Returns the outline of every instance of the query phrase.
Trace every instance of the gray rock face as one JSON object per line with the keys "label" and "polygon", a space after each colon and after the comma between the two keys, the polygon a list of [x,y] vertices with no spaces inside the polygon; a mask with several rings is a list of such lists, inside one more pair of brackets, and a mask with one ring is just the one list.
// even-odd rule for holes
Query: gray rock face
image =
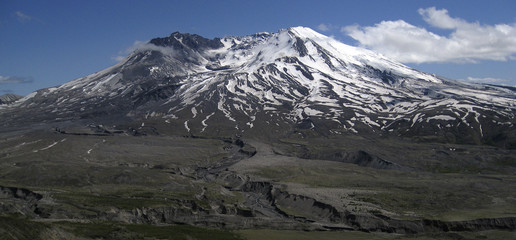
{"label": "gray rock face", "polygon": [[18,213],[22,213],[29,216],[35,216],[41,214],[40,210],[37,205],[38,201],[42,199],[42,195],[29,190],[24,188],[10,187],[0,186],[0,197],[2,200],[2,204],[0,204],[0,212],[5,213],[12,213],[10,214]]}
{"label": "gray rock face", "polygon": [[175,32],[168,37],[164,38],[154,38],[149,42],[157,46],[168,47],[172,47],[177,50],[184,49],[188,48],[200,51],[207,49],[217,49],[223,47],[223,45],[219,38],[212,39],[208,39],[203,37],[196,34],[192,34]]}
{"label": "gray rock face", "polygon": [[18,95],[12,94],[5,94],[0,96],[0,105],[13,103],[14,102],[22,98],[23,97]]}

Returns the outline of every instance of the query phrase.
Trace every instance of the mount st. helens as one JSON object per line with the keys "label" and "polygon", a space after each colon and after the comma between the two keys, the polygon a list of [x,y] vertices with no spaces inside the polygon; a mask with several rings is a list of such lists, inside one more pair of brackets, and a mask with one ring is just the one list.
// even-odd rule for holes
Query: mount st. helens
{"label": "mount st. helens", "polygon": [[349,46],[304,27],[295,27],[272,33],[260,33],[248,36],[207,39],[194,34],[173,33],[168,37],[155,39],[141,46],[124,60],[112,67],[54,88],[39,90],[12,104],[0,106],[0,116],[4,127],[35,123],[48,123],[58,126],[73,123],[84,123],[117,127],[138,126],[142,132],[152,126],[152,132],[171,132],[175,134],[200,136],[231,135],[282,137],[296,135],[300,137],[351,134],[415,137],[423,140],[478,144],[485,143],[508,147],[516,147],[515,135],[516,93],[513,88],[487,85],[461,83],[418,71],[367,50]]}
{"label": "mount st. helens", "polygon": [[[129,239],[178,237],[179,231],[170,232],[181,224],[192,232],[183,238],[214,239],[213,228],[253,233],[261,239],[273,230],[291,230],[280,234],[316,234],[313,238],[322,239],[329,232],[308,230],[332,230],[336,239],[363,237],[397,239],[404,233],[417,234],[412,236],[433,239],[483,238],[510,239],[516,226],[516,191],[516,149],[516,91],[509,87],[460,83],[415,70],[367,50],[348,46],[307,28],[295,27],[272,33],[261,33],[248,36],[207,39],[197,35],[174,33],[165,38],[156,38],[141,46],[115,66],[57,87],[39,90],[21,99],[13,95],[0,97],[0,233],[25,236],[18,239],[52,238]],[[374,235],[375,231],[398,234]],[[360,230],[360,233],[337,230]]]}

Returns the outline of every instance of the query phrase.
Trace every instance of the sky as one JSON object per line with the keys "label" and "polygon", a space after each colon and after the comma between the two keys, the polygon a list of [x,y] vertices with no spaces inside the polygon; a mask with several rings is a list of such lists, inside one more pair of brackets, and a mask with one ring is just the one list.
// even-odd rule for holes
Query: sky
{"label": "sky", "polygon": [[169,0],[123,0],[48,0],[42,1],[0,0],[0,95],[7,93],[26,95],[38,89],[56,86],[112,66],[129,53],[136,43],[169,35],[173,32],[194,33],[208,38],[247,35],[259,32],[275,32],[288,27],[305,26],[350,45],[370,49],[419,70],[456,80],[512,86],[516,86],[516,1],[455,0],[451,1],[427,0],[368,0],[364,1],[330,0],[311,1],[299,0],[188,0],[181,1]]}

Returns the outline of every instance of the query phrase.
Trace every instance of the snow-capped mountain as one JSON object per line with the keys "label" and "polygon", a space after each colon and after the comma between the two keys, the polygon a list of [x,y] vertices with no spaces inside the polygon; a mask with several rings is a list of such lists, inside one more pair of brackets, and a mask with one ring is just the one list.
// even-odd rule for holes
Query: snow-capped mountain
{"label": "snow-capped mountain", "polygon": [[0,110],[0,116],[5,126],[27,121],[56,123],[83,119],[100,124],[119,124],[125,122],[151,123],[176,133],[198,135],[237,134],[243,135],[265,133],[272,135],[298,134],[303,137],[310,133],[326,136],[344,134],[374,134],[378,135],[434,137],[439,140],[477,143],[494,141],[509,144],[515,132],[516,92],[514,88],[486,85],[461,83],[418,71],[368,50],[349,46],[304,27],[294,27],[274,33],[260,33],[248,36],[207,39],[194,34],[173,33],[168,37],[154,39],[139,48],[115,66],[56,87],[40,90]]}

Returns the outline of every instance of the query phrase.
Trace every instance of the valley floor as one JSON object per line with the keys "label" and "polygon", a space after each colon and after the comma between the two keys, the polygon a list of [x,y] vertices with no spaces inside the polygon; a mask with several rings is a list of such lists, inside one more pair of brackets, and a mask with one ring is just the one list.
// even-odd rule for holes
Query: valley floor
{"label": "valley floor", "polygon": [[132,136],[120,133],[110,135],[68,134],[62,131],[43,130],[0,137],[0,235],[8,239],[259,239],[510,239],[516,236],[516,151],[483,146],[422,143],[400,139],[370,139],[354,136],[321,139],[287,138],[278,140],[163,136],[158,135]]}

